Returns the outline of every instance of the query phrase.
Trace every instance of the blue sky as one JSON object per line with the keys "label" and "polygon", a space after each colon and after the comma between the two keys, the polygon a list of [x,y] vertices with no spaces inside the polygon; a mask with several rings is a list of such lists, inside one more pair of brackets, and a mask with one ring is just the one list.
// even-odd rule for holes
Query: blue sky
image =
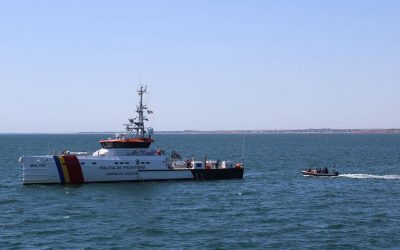
{"label": "blue sky", "polygon": [[132,116],[137,100],[136,90],[141,82],[148,84],[149,95],[146,101],[154,111],[149,124],[157,130],[275,129],[330,128],[400,128],[400,1],[148,1],[0,1],[0,132],[63,132],[119,130],[128,117]]}

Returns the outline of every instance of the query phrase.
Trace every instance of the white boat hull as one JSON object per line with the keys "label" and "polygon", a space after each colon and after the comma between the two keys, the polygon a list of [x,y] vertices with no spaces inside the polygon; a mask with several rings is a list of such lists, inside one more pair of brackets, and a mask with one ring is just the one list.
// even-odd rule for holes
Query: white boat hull
{"label": "white boat hull", "polygon": [[46,156],[29,156],[19,158],[23,165],[23,184],[77,184],[99,182],[141,181],[160,180],[206,179],[218,179],[243,178],[243,169],[233,169],[197,170],[186,168],[176,168],[168,167],[166,156],[142,156],[138,157],[128,156],[85,156],[65,155],[55,156],[50,155]]}

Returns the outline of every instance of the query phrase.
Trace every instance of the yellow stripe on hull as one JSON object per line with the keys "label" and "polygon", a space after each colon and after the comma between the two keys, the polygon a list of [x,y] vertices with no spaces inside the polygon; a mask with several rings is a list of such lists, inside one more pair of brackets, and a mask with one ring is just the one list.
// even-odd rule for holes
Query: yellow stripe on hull
{"label": "yellow stripe on hull", "polygon": [[67,167],[67,166],[63,157],[64,156],[59,156],[59,159],[63,173],[64,177],[65,183],[69,183],[71,182],[70,179],[69,173]]}

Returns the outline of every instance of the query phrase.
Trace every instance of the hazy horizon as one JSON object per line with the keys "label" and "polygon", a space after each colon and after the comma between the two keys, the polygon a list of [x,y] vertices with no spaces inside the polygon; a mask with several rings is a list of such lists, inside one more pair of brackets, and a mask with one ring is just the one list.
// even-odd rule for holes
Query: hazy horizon
{"label": "hazy horizon", "polygon": [[[387,131],[395,130],[398,135],[400,131],[400,128],[368,128],[364,129],[352,128],[343,129],[329,128],[309,128],[305,129],[265,129],[243,130],[194,130],[161,130],[163,131],[157,130],[154,131],[155,134],[160,134],[177,133],[182,134],[189,133],[187,134],[196,133],[203,133],[207,134],[209,132],[213,134],[218,134],[219,132],[223,133],[230,132],[235,132],[236,134],[240,134],[240,132],[250,132],[248,131],[255,132],[288,132],[292,131],[293,132],[298,132],[308,130],[315,131],[322,130],[320,131],[327,130],[339,130],[342,132],[348,130],[357,131],[357,130],[366,132],[371,131],[379,131],[383,132],[384,131],[389,132]],[[48,132],[44,131],[40,132],[0,132],[0,135],[15,134],[107,134],[124,133],[127,131],[119,130],[114,131],[75,131],[67,132],[63,131],[55,132]]]}
{"label": "hazy horizon", "polygon": [[0,99],[0,133],[72,133],[88,131],[121,131],[128,118],[133,116],[138,99],[136,91],[140,83],[147,84],[149,93],[145,101],[154,114],[150,115],[148,125],[158,131],[205,130],[257,130],[326,128],[343,129],[382,129],[400,128],[399,104],[400,82],[400,15],[400,1],[335,1],[331,2],[309,1],[253,1],[247,2],[213,1],[190,2],[182,1],[67,1],[22,1],[0,2],[0,82],[1,86]]}

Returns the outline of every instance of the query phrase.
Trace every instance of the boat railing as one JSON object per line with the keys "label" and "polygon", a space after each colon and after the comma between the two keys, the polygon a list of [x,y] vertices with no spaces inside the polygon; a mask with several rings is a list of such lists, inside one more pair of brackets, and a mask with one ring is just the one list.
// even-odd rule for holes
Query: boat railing
{"label": "boat railing", "polygon": [[166,155],[165,150],[155,149],[157,150],[137,150],[131,151],[128,155],[146,156],[162,156]]}
{"label": "boat railing", "polygon": [[65,150],[60,153],[63,155],[69,155],[82,156],[86,156],[90,154],[86,151],[69,151]]}

